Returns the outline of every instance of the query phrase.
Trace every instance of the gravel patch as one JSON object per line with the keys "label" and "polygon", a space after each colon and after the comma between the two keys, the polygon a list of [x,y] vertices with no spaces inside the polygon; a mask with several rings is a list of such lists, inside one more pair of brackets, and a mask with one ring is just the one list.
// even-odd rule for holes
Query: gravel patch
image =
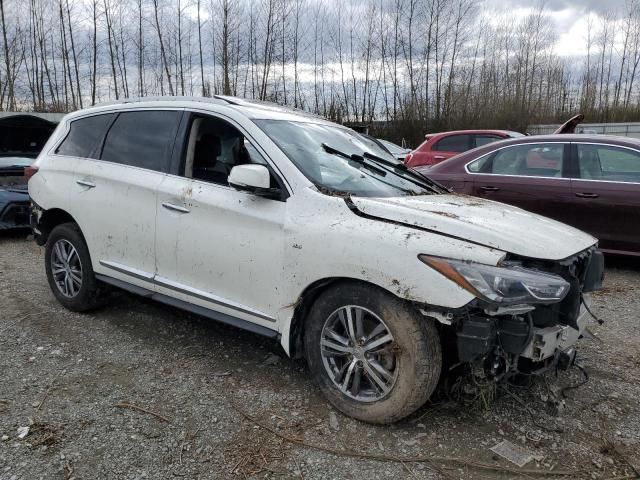
{"label": "gravel patch", "polygon": [[[425,479],[544,478],[540,473],[517,474],[510,470],[519,468],[489,450],[504,439],[529,450],[535,458],[523,468],[571,472],[573,478],[633,478],[633,468],[640,469],[640,262],[611,258],[604,290],[596,295],[593,310],[606,324],[590,326],[596,340],[581,339],[578,356],[590,379],[584,386],[566,392],[567,397],[551,409],[550,393],[583,380],[579,370],[550,374],[526,389],[501,393],[487,408],[439,397],[408,419],[390,426],[372,426],[347,418],[331,408],[312,382],[304,363],[288,359],[275,342],[122,292],[114,292],[108,306],[88,315],[64,311],[51,294],[44,274],[43,249],[19,235],[0,236],[0,480],[55,479],[295,478],[320,479],[421,478]],[[459,458],[455,461],[413,461],[430,456]]]}

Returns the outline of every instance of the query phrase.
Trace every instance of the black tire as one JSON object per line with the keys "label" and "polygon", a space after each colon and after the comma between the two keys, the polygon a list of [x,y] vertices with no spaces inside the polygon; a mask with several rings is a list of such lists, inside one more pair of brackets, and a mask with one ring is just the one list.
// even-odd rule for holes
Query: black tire
{"label": "black tire", "polygon": [[[304,336],[306,358],[311,372],[322,391],[333,406],[347,415],[369,423],[386,424],[397,421],[409,415],[425,404],[437,386],[442,366],[441,344],[438,332],[432,320],[423,316],[410,304],[377,287],[353,282],[341,282],[323,293],[316,301],[306,320]],[[376,315],[394,338],[390,350],[394,356],[394,382],[386,394],[379,392],[384,397],[366,402],[343,393],[335,382],[323,361],[321,342],[325,322],[330,322],[333,314],[344,306],[355,306],[363,308]],[[362,373],[364,361],[355,359],[356,364]],[[359,377],[358,385],[363,384]]]}
{"label": "black tire", "polygon": [[[47,240],[45,251],[45,265],[47,278],[52,292],[59,302],[67,309],[78,312],[85,312],[100,307],[104,302],[105,286],[96,279],[93,269],[87,245],[79,228],[75,223],[65,223],[57,226],[52,230]],[[54,276],[52,266],[52,256],[55,256],[54,250],[59,241],[64,245],[71,244],[75,250],[79,261],[75,262],[76,268],[80,264],[81,280],[79,287],[75,293],[70,295],[65,295]]]}

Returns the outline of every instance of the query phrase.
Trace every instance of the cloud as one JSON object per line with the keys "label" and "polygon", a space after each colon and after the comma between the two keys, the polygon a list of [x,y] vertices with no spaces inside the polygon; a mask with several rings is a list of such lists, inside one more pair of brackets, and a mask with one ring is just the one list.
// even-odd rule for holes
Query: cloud
{"label": "cloud", "polygon": [[590,13],[600,14],[615,11],[622,11],[625,7],[625,0],[550,0],[534,2],[530,0],[485,0],[485,8],[503,11],[516,8],[535,9],[543,4],[545,10],[550,13],[559,12],[566,10],[573,10],[578,12],[583,15]]}

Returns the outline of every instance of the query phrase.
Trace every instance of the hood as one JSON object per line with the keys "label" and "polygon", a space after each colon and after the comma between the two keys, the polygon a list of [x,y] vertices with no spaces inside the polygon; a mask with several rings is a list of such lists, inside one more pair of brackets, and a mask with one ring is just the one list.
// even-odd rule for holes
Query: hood
{"label": "hood", "polygon": [[549,260],[561,260],[590,247],[597,242],[595,238],[577,229],[555,221],[506,204],[458,194],[444,194],[408,197],[376,198],[351,197],[353,204],[366,215],[422,228],[438,233],[526,257]]}
{"label": "hood", "polygon": [[11,156],[4,157],[0,155],[0,170],[11,169],[23,169],[29,166],[33,163],[35,159],[31,157]]}
{"label": "hood", "polygon": [[584,119],[584,114],[578,114],[568,120],[552,133],[557,134],[572,134],[576,133],[576,128]]}

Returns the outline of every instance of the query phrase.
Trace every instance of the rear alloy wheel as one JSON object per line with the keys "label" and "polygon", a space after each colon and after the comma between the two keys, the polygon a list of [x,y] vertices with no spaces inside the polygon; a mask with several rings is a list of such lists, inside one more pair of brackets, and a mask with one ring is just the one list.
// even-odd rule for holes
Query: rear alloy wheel
{"label": "rear alloy wheel", "polygon": [[87,245],[76,223],[66,223],[57,226],[52,230],[47,240],[45,251],[45,264],[48,282],[53,293],[59,302],[68,309],[79,312],[91,310],[101,305],[103,300],[105,287],[95,277]]}
{"label": "rear alloy wheel", "polygon": [[321,390],[332,404],[345,414],[370,423],[391,423],[411,414],[427,401],[437,385],[442,363],[439,334],[432,320],[423,316],[409,303],[375,286],[353,282],[339,282],[322,294],[315,302],[305,321],[304,341],[306,358],[310,369]]}
{"label": "rear alloy wheel", "polygon": [[52,247],[51,262],[51,269],[55,284],[61,294],[68,298],[74,298],[78,293],[82,285],[82,263],[75,247],[67,239],[58,239]]}

